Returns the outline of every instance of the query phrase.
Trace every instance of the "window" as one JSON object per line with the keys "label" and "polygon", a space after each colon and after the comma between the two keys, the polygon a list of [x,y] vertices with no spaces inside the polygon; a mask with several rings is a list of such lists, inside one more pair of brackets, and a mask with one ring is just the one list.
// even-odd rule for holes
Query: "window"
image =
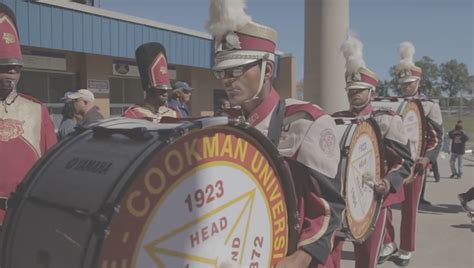
{"label": "window", "polygon": [[56,103],[61,103],[61,99],[66,91],[73,91],[77,89],[75,74],[59,73],[52,73],[32,71],[22,71],[18,86],[18,92],[29,95],[48,105]]}
{"label": "window", "polygon": [[143,102],[144,98],[144,92],[142,88],[141,81],[140,79],[130,78],[110,78],[110,112],[111,116],[116,116],[120,115],[130,106],[134,104]]}
{"label": "window", "polygon": [[26,94],[35,98],[42,102],[47,106],[54,124],[57,128],[62,117],[61,113],[63,105],[61,99],[66,91],[73,91],[77,89],[76,77],[74,74],[68,73],[43,72],[37,71],[23,70],[17,87],[18,92]]}

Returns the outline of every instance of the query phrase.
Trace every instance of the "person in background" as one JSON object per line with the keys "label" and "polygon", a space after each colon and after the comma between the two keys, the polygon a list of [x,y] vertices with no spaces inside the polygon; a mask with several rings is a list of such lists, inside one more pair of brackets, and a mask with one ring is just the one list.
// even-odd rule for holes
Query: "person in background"
{"label": "person in background", "polygon": [[191,95],[193,88],[189,86],[187,82],[181,81],[176,81],[173,85],[173,91],[171,95],[171,97],[168,103],[168,106],[178,112],[178,116],[181,118],[189,117],[190,115],[189,110],[187,104],[190,101]]}
{"label": "person in background", "polygon": [[215,62],[213,68],[214,75],[222,84],[232,105],[240,105],[242,109],[240,114],[244,120],[269,138],[289,164],[296,190],[300,224],[298,241],[296,251],[283,258],[276,264],[275,268],[299,267],[331,267],[332,263],[329,259],[335,232],[342,222],[342,212],[346,204],[340,193],[340,184],[336,177],[340,156],[339,144],[336,137],[334,120],[316,105],[292,99],[282,100],[272,85],[272,78],[275,65],[276,33],[274,29],[253,22],[245,12],[245,0],[212,0],[208,28],[215,41]]}
{"label": "person in background", "polygon": [[216,108],[215,106],[214,116],[229,116],[228,110],[231,109],[231,105],[228,99],[224,98],[222,98],[218,100],[217,103]]}
{"label": "person in background", "polygon": [[461,206],[465,211],[469,213],[469,217],[470,215],[472,217],[474,212],[473,211],[468,205],[468,202],[474,200],[474,187],[472,187],[466,192],[462,193],[458,195],[458,198],[460,202]]}
{"label": "person in background", "polygon": [[72,102],[66,102],[63,107],[62,112],[62,119],[58,128],[58,130],[57,137],[60,142],[63,139],[72,132],[73,132],[77,124],[75,114],[74,108],[72,104]]}
{"label": "person in background", "polygon": [[135,53],[143,89],[146,95],[143,103],[134,105],[126,110],[122,116],[130,118],[144,119],[158,124],[164,117],[179,118],[179,115],[177,111],[169,107],[167,103],[168,99],[168,90],[172,89],[170,83],[166,53],[165,49],[161,44],[153,42],[140,45],[137,49]]}
{"label": "person in background", "polygon": [[0,119],[0,226],[4,220],[6,205],[6,201],[31,168],[57,141],[54,127],[47,109],[41,102],[30,96],[16,92],[16,87],[20,78],[23,65],[23,59],[20,47],[20,43],[14,14],[12,10],[0,2]]}
{"label": "person in background", "polygon": [[105,118],[103,116],[99,111],[97,106],[95,106],[95,96],[90,90],[86,89],[80,89],[76,92],[72,92],[67,95],[67,101],[71,102],[75,112],[75,114],[81,115],[82,119],[77,126],[86,127],[92,123]]}
{"label": "person in background", "polygon": [[[461,178],[463,173],[462,170],[462,160],[465,153],[465,147],[466,143],[469,139],[468,135],[463,131],[463,122],[459,120],[455,126],[455,129],[450,131],[448,135],[451,140],[452,140],[451,145],[451,149],[450,166],[452,174],[451,174],[450,178],[455,178],[453,177]],[[456,161],[457,163],[457,171],[456,168]]]}

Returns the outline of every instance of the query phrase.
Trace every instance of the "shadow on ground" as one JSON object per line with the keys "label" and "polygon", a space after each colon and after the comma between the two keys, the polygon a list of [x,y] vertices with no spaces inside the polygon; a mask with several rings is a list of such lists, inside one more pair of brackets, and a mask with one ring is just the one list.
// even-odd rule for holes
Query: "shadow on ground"
{"label": "shadow on ground", "polygon": [[460,205],[446,204],[438,204],[426,205],[420,204],[418,210],[420,213],[429,214],[439,215],[440,214],[445,214],[449,213],[454,214],[461,213],[465,213],[461,206]]}
{"label": "shadow on ground", "polygon": [[355,252],[347,251],[343,251],[342,254],[341,258],[344,260],[353,260],[353,261],[355,260],[354,253]]}
{"label": "shadow on ground", "polygon": [[451,227],[452,227],[460,229],[471,229],[472,233],[474,230],[474,225],[472,224],[460,224],[456,225],[451,225]]}

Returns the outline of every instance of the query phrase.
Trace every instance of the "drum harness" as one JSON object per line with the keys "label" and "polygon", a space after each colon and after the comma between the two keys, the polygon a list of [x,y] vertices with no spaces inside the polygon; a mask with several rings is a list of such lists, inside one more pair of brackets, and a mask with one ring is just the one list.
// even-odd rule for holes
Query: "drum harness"
{"label": "drum harness", "polygon": [[[280,99],[272,114],[269,125],[268,132],[267,136],[274,145],[278,150],[278,145],[280,140],[282,129],[284,118],[285,108],[285,100]],[[300,216],[297,209],[293,215],[287,215],[297,220],[294,226],[289,226],[289,228],[294,228],[298,234],[302,230],[299,222]],[[280,164],[283,165],[289,171],[289,175],[291,178],[291,172],[288,163],[283,158]],[[290,253],[294,252],[297,248],[289,247],[288,252]]]}

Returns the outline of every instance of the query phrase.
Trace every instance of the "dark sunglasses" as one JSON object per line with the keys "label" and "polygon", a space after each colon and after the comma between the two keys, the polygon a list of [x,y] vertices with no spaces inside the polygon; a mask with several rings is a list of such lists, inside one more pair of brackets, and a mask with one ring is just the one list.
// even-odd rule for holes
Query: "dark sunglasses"
{"label": "dark sunglasses", "polygon": [[0,66],[0,73],[6,73],[10,71],[10,70],[14,70],[18,73],[20,72],[23,66],[19,65],[3,65],[5,66]]}
{"label": "dark sunglasses", "polygon": [[260,64],[263,60],[259,60],[248,64],[235,67],[226,69],[213,71],[214,75],[217,79],[222,79],[226,77],[227,76],[231,78],[237,78],[244,74],[246,71],[255,66]]}

